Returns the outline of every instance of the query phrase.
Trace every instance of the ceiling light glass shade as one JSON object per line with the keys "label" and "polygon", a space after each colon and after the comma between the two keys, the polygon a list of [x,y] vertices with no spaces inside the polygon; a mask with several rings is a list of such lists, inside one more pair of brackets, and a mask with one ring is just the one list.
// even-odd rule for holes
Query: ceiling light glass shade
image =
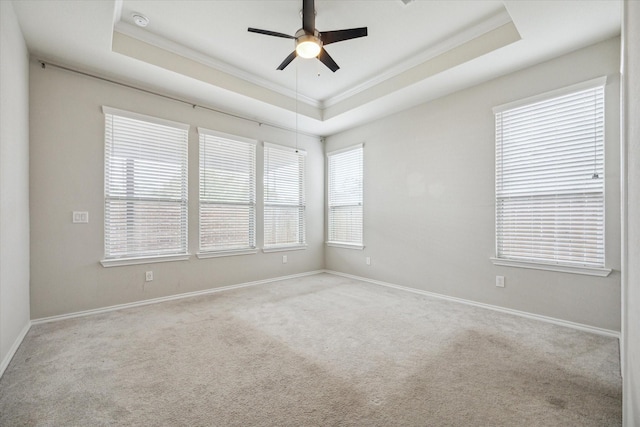
{"label": "ceiling light glass shade", "polygon": [[321,48],[319,41],[316,37],[309,35],[305,35],[307,36],[302,36],[297,39],[296,51],[297,55],[303,58],[312,58],[317,57],[320,52]]}

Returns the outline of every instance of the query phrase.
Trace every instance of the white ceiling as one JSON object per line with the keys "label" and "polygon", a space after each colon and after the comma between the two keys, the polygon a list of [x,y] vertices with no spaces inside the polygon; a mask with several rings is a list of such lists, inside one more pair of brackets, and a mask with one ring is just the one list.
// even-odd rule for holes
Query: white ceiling
{"label": "white ceiling", "polygon": [[[329,45],[325,48],[341,68],[334,74],[317,60],[296,58],[283,72],[275,69],[294,48],[293,40],[249,33],[246,28],[255,27],[293,35],[301,26],[301,0],[264,1],[233,0],[195,1],[107,0],[79,1],[49,0],[14,0],[13,4],[30,51],[35,58],[175,96],[191,102],[288,128],[295,127],[297,110],[299,130],[325,136],[563,54],[620,34],[621,1],[617,0],[592,1],[438,1],[416,0],[406,5],[400,0],[316,0],[316,28],[323,31],[367,26],[369,36]],[[145,29],[133,25],[132,12],[141,13],[150,19]]]}

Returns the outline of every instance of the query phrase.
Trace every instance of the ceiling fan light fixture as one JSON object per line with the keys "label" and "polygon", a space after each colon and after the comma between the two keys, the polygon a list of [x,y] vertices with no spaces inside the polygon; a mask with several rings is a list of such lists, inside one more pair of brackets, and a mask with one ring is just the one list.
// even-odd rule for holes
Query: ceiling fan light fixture
{"label": "ceiling fan light fixture", "polygon": [[312,58],[317,57],[321,50],[321,44],[320,40],[316,37],[312,35],[304,35],[297,38],[296,45],[296,51],[297,55],[303,58]]}
{"label": "ceiling fan light fixture", "polygon": [[316,58],[334,73],[341,68],[338,65],[323,47],[325,45],[348,40],[367,36],[368,32],[367,27],[356,28],[319,32],[315,26],[315,0],[302,0],[302,27],[293,36],[279,32],[249,27],[248,31],[254,33],[262,34],[270,36],[295,40],[295,50],[288,55],[277,68],[277,70],[284,70],[296,57],[307,58]]}

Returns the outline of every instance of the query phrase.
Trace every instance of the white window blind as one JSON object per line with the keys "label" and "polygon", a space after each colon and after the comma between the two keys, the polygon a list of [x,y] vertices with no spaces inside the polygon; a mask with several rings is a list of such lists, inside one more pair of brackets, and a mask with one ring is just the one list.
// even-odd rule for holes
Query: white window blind
{"label": "white window blind", "polygon": [[188,126],[103,106],[105,120],[105,259],[138,258],[187,254],[187,170]]}
{"label": "white window blind", "polygon": [[264,148],[264,244],[265,248],[301,246],[305,244],[305,164],[306,152],[272,144],[265,143]]}
{"label": "white window blind", "polygon": [[496,112],[496,214],[497,258],[559,265],[604,268],[604,82],[597,86],[579,90],[552,98]]}
{"label": "white window blind", "polygon": [[200,203],[200,251],[229,251],[255,248],[255,221],[256,209],[255,164],[256,142],[237,137],[217,133],[199,128],[200,138]]}
{"label": "white window blind", "polygon": [[363,149],[362,145],[328,154],[328,242],[334,244],[351,245],[361,247],[363,243]]}

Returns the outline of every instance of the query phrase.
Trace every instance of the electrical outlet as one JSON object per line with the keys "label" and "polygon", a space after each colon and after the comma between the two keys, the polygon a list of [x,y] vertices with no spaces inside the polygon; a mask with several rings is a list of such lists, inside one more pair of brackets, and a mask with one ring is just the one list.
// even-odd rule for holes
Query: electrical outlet
{"label": "electrical outlet", "polygon": [[153,271],[147,271],[145,274],[145,281],[150,282],[148,281],[153,281]]}
{"label": "electrical outlet", "polygon": [[504,288],[505,286],[505,280],[504,276],[496,276],[496,286]]}
{"label": "electrical outlet", "polygon": [[282,258],[282,263],[285,264],[289,261],[288,260],[287,255],[283,255]]}
{"label": "electrical outlet", "polygon": [[366,265],[371,265],[371,258],[367,256],[365,259]]}

